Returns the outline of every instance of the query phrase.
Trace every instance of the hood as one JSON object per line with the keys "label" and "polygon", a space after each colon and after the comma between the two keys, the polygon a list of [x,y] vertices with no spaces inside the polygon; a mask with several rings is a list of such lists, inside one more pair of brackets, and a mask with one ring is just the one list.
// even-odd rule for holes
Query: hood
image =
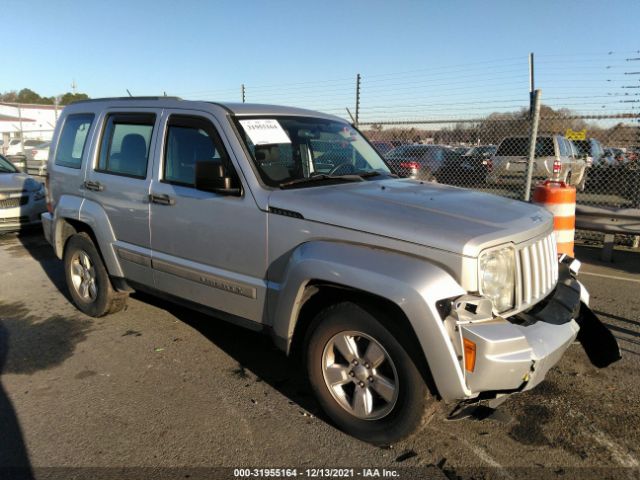
{"label": "hood", "polygon": [[0,192],[7,192],[24,191],[31,192],[36,191],[41,188],[41,184],[35,180],[35,179],[24,173],[0,173]]}
{"label": "hood", "polygon": [[422,183],[412,180],[390,180],[357,182],[357,183],[273,191],[270,196],[269,207],[296,211],[306,219],[422,245],[468,256],[476,257],[485,248],[508,242],[519,243],[552,230],[553,218],[544,208],[523,202],[485,193],[433,183]]}

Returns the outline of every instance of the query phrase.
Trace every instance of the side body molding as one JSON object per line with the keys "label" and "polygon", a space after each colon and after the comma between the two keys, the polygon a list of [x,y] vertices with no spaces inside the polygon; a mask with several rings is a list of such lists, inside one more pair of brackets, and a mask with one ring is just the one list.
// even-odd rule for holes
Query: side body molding
{"label": "side body molding", "polygon": [[325,281],[361,290],[388,299],[400,307],[407,317],[413,328],[427,360],[440,395],[446,401],[468,396],[472,393],[466,388],[460,364],[436,308],[437,301],[467,293],[448,273],[438,266],[418,258],[394,252],[353,244],[323,241],[315,241],[299,245],[291,255],[282,284],[271,286],[278,291],[277,302],[273,318],[273,331],[280,345],[284,345],[289,350],[299,312],[302,305],[305,288],[311,281]]}

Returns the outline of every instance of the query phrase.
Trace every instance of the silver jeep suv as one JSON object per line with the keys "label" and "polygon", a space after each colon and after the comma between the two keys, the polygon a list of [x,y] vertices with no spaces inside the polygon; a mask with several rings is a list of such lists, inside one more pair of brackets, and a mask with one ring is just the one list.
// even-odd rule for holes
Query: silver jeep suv
{"label": "silver jeep suv", "polygon": [[69,291],[79,310],[96,317],[122,310],[129,292],[142,289],[211,312],[213,321],[225,320],[268,333],[284,352],[302,355],[319,404],[338,426],[358,438],[381,445],[411,435],[434,411],[438,400],[454,408],[482,401],[497,402],[506,396],[538,385],[577,336],[594,362],[603,366],[620,357],[616,343],[602,347],[607,331],[587,307],[588,295],[575,278],[577,262],[557,258],[551,215],[537,206],[463,189],[396,177],[370,143],[353,126],[339,118],[307,110],[276,106],[195,102],[165,97],[91,100],[65,107],[55,130],[48,168],[49,213],[42,215],[45,235],[64,264]]}

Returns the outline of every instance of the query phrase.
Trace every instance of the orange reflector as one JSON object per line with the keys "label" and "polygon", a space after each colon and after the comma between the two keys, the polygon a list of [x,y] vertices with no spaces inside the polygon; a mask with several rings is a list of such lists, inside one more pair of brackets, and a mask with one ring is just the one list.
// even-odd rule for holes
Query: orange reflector
{"label": "orange reflector", "polygon": [[466,339],[463,339],[464,345],[464,353],[465,369],[470,372],[474,372],[476,357],[476,345],[473,341]]}

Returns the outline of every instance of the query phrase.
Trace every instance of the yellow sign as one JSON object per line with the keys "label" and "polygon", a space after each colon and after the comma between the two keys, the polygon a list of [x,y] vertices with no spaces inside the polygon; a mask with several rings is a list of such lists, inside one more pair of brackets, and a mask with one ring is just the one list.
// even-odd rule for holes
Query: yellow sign
{"label": "yellow sign", "polygon": [[586,129],[584,129],[580,131],[574,131],[571,129],[567,129],[565,136],[568,140],[586,140],[586,133],[587,133]]}

